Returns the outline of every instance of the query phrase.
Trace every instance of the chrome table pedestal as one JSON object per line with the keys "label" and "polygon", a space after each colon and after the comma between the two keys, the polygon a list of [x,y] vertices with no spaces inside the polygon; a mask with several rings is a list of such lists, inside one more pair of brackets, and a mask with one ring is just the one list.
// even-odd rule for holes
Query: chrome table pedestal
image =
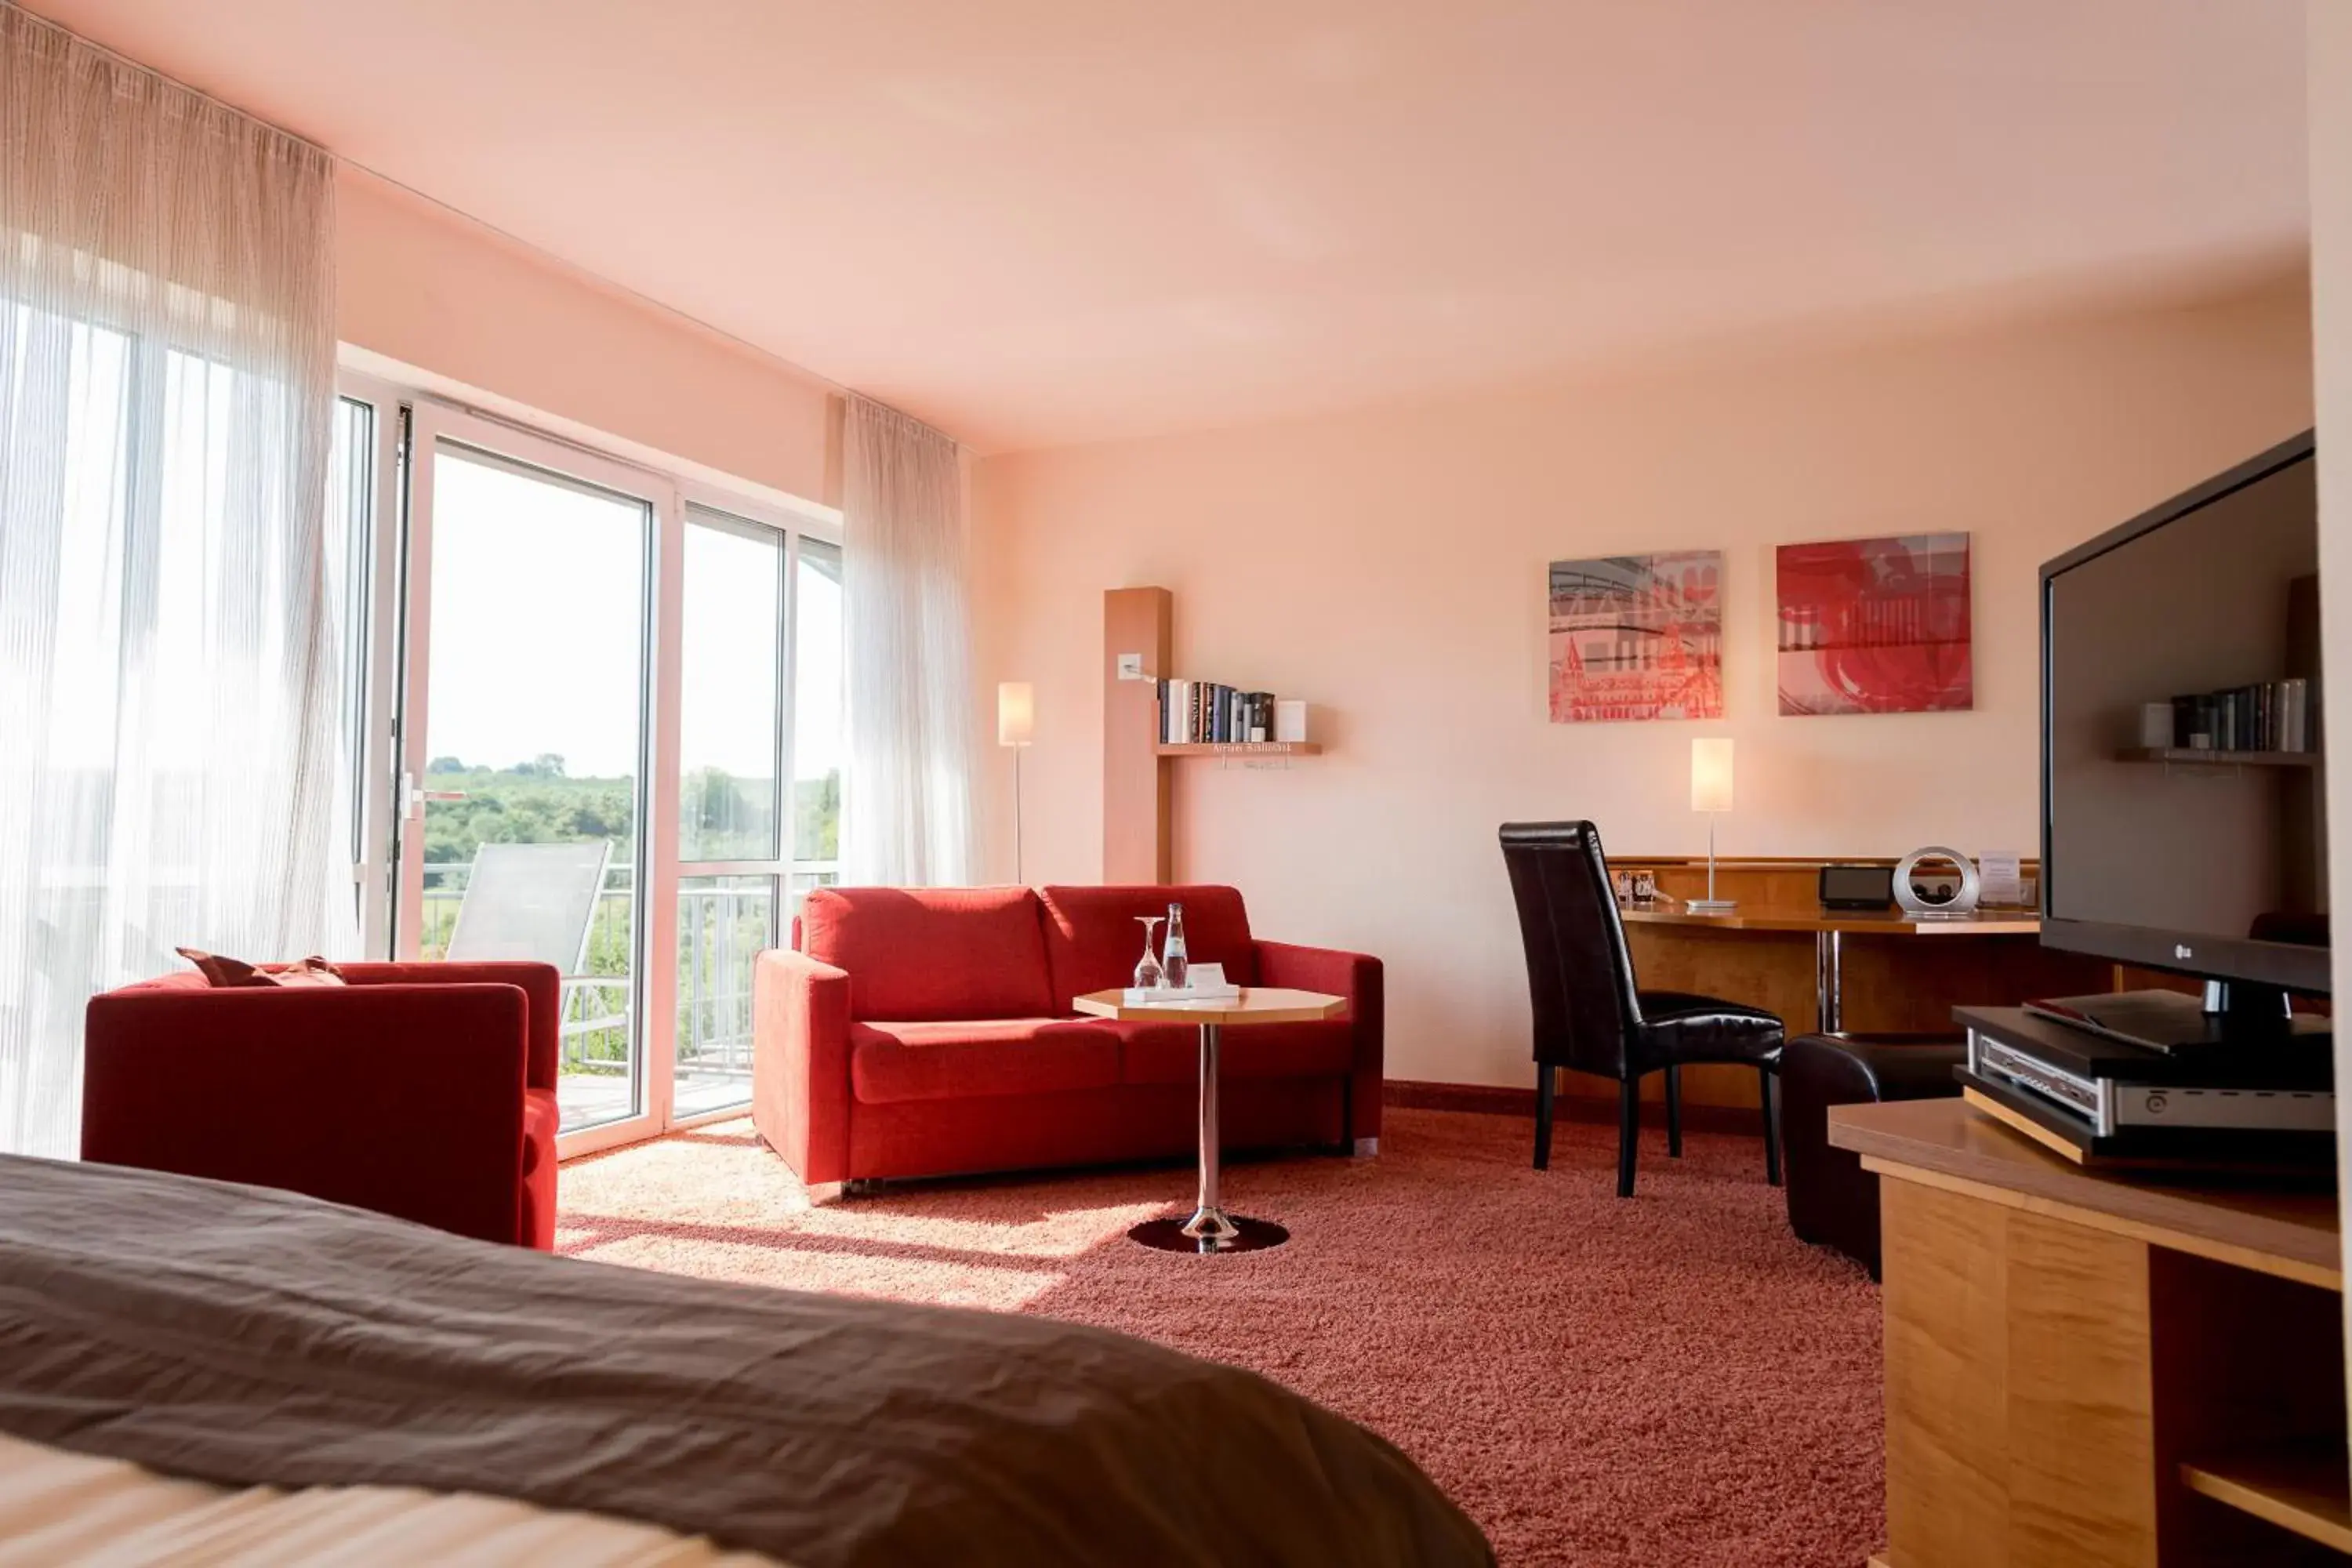
{"label": "chrome table pedestal", "polygon": [[1816,931],[1816,974],[1817,1031],[1823,1033],[1837,1033],[1843,1030],[1842,984],[1842,933],[1833,928]]}
{"label": "chrome table pedestal", "polygon": [[1127,1233],[1132,1240],[1159,1250],[1205,1254],[1260,1250],[1278,1246],[1289,1239],[1286,1228],[1272,1222],[1226,1214],[1219,1203],[1220,1156],[1218,1122],[1220,1024],[1204,1023],[1200,1026],[1199,1184],[1196,1209],[1188,1219],[1161,1218],[1137,1225]]}

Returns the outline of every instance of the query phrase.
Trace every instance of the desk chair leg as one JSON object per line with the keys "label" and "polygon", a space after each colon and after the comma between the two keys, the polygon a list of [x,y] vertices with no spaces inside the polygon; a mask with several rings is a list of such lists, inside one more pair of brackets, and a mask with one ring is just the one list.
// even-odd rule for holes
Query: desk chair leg
{"label": "desk chair leg", "polygon": [[1538,1063],[1538,1079],[1535,1145],[1533,1165],[1538,1171],[1548,1169],[1551,1142],[1557,1069],[1549,1064]]}
{"label": "desk chair leg", "polygon": [[1776,1070],[1769,1067],[1759,1068],[1760,1087],[1768,1184],[1779,1187],[1782,1183],[1780,1133]]}
{"label": "desk chair leg", "polygon": [[1669,1157],[1679,1158],[1683,1154],[1679,1067],[1669,1067],[1664,1069],[1664,1099]]}
{"label": "desk chair leg", "polygon": [[1639,1138],[1639,1080],[1636,1076],[1621,1079],[1618,1177],[1618,1196],[1628,1199],[1633,1194],[1636,1160]]}

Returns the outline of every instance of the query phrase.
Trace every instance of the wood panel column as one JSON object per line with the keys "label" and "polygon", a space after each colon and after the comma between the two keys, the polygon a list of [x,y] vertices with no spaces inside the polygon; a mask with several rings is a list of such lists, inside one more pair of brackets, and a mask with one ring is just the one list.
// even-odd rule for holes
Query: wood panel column
{"label": "wood panel column", "polygon": [[[1172,594],[1160,586],[1109,589],[1104,595],[1103,851],[1102,877],[1106,883],[1163,883],[1171,880],[1171,844],[1168,762],[1158,754],[1158,708],[1156,679],[1167,675],[1172,656]],[[1118,665],[1121,655],[1140,655],[1145,679],[1119,679]]]}

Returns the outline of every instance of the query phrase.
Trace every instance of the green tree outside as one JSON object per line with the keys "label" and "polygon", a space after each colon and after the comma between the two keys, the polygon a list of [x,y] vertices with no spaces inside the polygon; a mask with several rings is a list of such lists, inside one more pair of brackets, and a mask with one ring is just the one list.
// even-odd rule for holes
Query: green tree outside
{"label": "green tree outside", "polygon": [[[482,843],[610,842],[612,867],[624,870],[634,863],[635,780],[629,776],[570,778],[562,757],[550,753],[502,769],[467,765],[457,756],[434,757],[426,768],[436,790],[464,795],[464,800],[432,802],[426,812],[424,858],[429,868],[467,865]],[[707,768],[683,780],[681,826],[697,859],[756,859],[769,856],[767,785]],[[823,778],[795,781],[793,846],[795,858],[828,860],[838,858],[842,782],[836,769]],[[728,951],[744,956],[780,939],[754,900],[728,900],[723,917],[719,900],[690,900],[680,924],[698,922],[704,952],[717,952],[720,920],[730,927]],[[625,885],[603,898],[591,925],[586,974],[625,979],[630,969],[633,905]],[[714,973],[680,978],[680,1045],[749,1023],[716,1015],[716,1007],[748,1008],[748,998],[724,1002],[746,980]],[[452,881],[429,875],[422,947],[427,954],[446,952],[461,900]],[[588,1035],[577,1044],[585,1060],[618,1064],[625,1059],[625,1032],[616,1029]],[[617,995],[588,994],[583,1005],[595,1009],[617,1005]],[[680,961],[690,962],[688,932],[680,930]],[[690,1013],[699,996],[704,1012],[698,1028]]]}

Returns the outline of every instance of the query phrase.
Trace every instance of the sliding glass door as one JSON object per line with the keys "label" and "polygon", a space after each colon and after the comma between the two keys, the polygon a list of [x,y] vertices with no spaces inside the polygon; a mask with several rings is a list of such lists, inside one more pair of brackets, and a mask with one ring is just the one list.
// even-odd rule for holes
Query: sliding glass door
{"label": "sliding glass door", "polygon": [[559,1094],[564,1133],[641,1124],[648,1116],[640,892],[645,887],[651,561],[655,542],[656,500],[629,482],[640,477],[427,410],[418,411],[413,445],[402,748],[403,842],[396,906],[401,956],[457,962],[527,959],[553,964],[563,976]]}
{"label": "sliding glass door", "polygon": [[690,500],[685,506],[681,609],[677,838],[678,988],[672,1120],[688,1120],[748,1103],[750,1096],[752,961],[760,949],[781,944],[808,888],[836,881],[841,789],[843,668],[839,547],[781,526]]}
{"label": "sliding glass door", "polygon": [[797,540],[793,626],[793,679],[792,771],[794,782],[790,905],[794,915],[810,889],[838,883],[839,843],[846,742],[846,708],[842,555],[840,545],[803,535]]}
{"label": "sliding glass door", "polygon": [[685,508],[681,616],[677,939],[678,995],[673,1096],[674,1116],[687,1118],[748,1100],[750,1095],[752,958],[775,942],[780,877],[784,875],[788,832],[782,781],[788,775],[784,680],[789,666],[787,626],[791,537],[778,528],[697,504]]}
{"label": "sliding glass door", "polygon": [[371,951],[426,962],[525,958],[553,963],[563,975],[560,1147],[567,1156],[743,1109],[751,1100],[751,979],[756,952],[782,942],[805,889],[834,880],[840,798],[842,686],[839,545],[804,532],[803,517],[383,390],[353,396],[353,437],[373,427],[406,432],[377,448],[397,472],[374,492],[375,510],[405,526],[378,529],[376,644],[361,665],[370,695],[359,730],[355,879]]}

